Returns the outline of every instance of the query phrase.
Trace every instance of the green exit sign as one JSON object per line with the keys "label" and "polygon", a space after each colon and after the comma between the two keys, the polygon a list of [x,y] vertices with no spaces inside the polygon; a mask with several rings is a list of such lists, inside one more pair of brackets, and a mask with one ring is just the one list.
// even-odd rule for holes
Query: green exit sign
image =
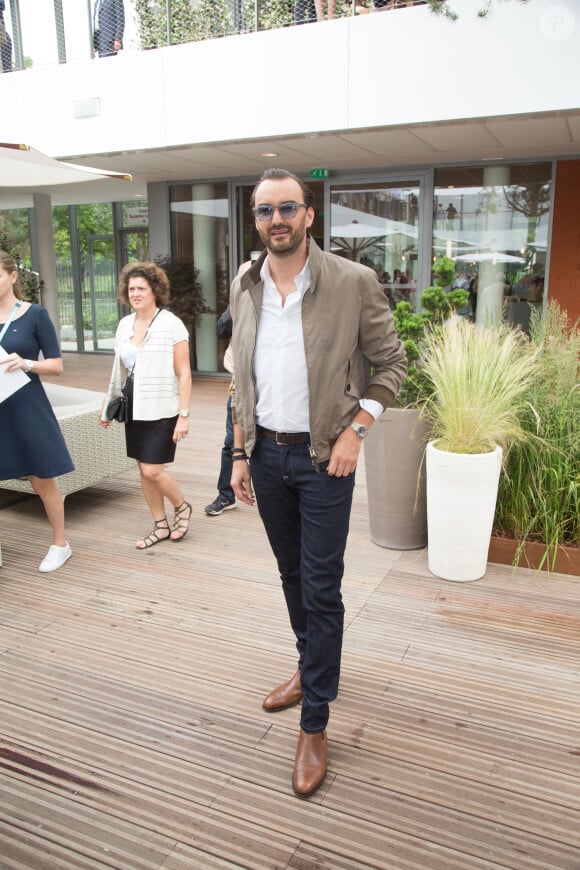
{"label": "green exit sign", "polygon": [[315,169],[310,169],[310,179],[319,179],[328,178],[329,170],[324,168],[319,168]]}

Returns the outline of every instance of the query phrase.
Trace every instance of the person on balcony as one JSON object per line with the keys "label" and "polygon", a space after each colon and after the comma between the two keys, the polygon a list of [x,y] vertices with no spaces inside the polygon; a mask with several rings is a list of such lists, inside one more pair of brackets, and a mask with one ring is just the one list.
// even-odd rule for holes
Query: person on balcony
{"label": "person on balcony", "polygon": [[234,434],[232,485],[236,498],[248,505],[256,503],[278,566],[298,654],[298,668],[292,677],[263,698],[263,710],[273,713],[303,702],[292,784],[296,796],[306,798],[315,793],[325,778],[327,767],[327,727],[330,703],[338,693],[344,616],[341,586],[356,467],[362,443],[368,428],[397,394],[407,371],[405,350],[396,333],[388,302],[373,270],[319,249],[309,232],[315,217],[313,192],[296,175],[279,168],[267,170],[251,194],[257,232],[266,250],[233,280],[230,297],[232,318],[235,379],[233,402]]}
{"label": "person on balcony", "polygon": [[296,0],[294,7],[294,22],[298,25],[313,22],[317,20],[317,15],[314,0]]}
{"label": "person on balcony", "polygon": [[[325,4],[324,0],[314,0],[317,18],[319,22],[325,20]],[[327,0],[326,6],[327,16],[328,20],[334,19],[335,15],[335,10],[336,0]]]}
{"label": "person on balcony", "polygon": [[93,43],[94,49],[99,58],[116,55],[123,47],[123,38],[125,22],[124,4],[122,0],[95,0],[93,11]]}
{"label": "person on balcony", "polygon": [[[23,300],[19,289],[17,264],[9,254],[0,250],[0,345],[2,352],[0,364],[5,382],[10,374],[19,370],[27,374],[29,381],[0,401],[0,481],[27,476],[34,491],[41,499],[52,529],[52,544],[38,570],[46,574],[62,567],[72,554],[71,547],[65,537],[64,498],[54,478],[74,470],[74,466],[51,405],[38,375],[62,375],[63,365],[57,335],[48,313],[43,307]],[[44,359],[39,360],[40,351]]]}

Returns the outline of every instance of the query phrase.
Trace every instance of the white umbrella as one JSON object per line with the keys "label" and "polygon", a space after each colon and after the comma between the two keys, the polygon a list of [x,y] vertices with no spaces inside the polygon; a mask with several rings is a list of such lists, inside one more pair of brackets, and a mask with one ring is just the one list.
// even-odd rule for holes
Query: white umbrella
{"label": "white umbrella", "polygon": [[[91,182],[105,178],[115,180],[132,181],[131,175],[67,163],[48,156],[27,145],[12,143],[0,143],[0,192],[5,200],[8,193],[27,191],[33,195],[33,209],[35,225],[38,237],[43,237],[38,247],[38,258],[39,270],[43,277],[44,285],[43,303],[48,310],[54,323],[58,324],[57,280],[54,247],[52,243],[51,210],[51,194],[63,185]],[[36,197],[45,199],[49,208],[37,209]],[[38,233],[38,223],[42,228],[42,232]]]}
{"label": "white umbrella", "polygon": [[43,187],[97,180],[104,177],[132,181],[132,175],[87,167],[57,160],[27,145],[8,143],[0,143],[0,189],[5,188],[38,189]]}
{"label": "white umbrella", "polygon": [[374,237],[379,238],[384,236],[393,234],[395,231],[387,229],[386,224],[383,226],[378,226],[354,221],[348,224],[337,225],[331,226],[330,234],[331,238],[367,238]]}
{"label": "white umbrella", "polygon": [[499,263],[524,263],[526,262],[525,258],[506,254],[508,253],[493,251],[495,252],[474,253],[462,254],[453,258],[454,261],[473,262],[493,262],[494,264]]}

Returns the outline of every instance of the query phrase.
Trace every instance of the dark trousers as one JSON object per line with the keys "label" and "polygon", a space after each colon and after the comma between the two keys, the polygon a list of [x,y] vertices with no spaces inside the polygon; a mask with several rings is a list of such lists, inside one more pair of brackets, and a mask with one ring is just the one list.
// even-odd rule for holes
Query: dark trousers
{"label": "dark trousers", "polygon": [[315,5],[313,0],[296,0],[294,7],[294,18],[295,24],[300,24],[314,22],[317,20]]}
{"label": "dark trousers", "polygon": [[232,398],[230,394],[227,402],[226,425],[226,433],[223,446],[221,452],[221,461],[220,472],[217,485],[219,496],[225,500],[230,501],[235,500],[235,496],[230,484],[232,469],[232,456],[231,451],[233,446],[234,440],[232,413],[231,407]]}
{"label": "dark trousers", "polygon": [[344,619],[341,585],[355,477],[332,477],[327,474],[328,463],[321,463],[318,472],[313,466],[307,445],[281,446],[262,436],[258,440],[250,461],[253,485],[261,518],[277,562],[292,628],[296,637],[303,694],[301,725],[306,732],[315,733],[325,729],[329,716],[329,703],[336,697],[338,690]]}

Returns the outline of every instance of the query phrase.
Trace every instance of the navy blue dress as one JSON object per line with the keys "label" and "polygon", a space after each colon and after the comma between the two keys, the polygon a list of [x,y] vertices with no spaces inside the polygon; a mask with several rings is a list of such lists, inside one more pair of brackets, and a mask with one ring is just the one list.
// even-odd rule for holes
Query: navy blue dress
{"label": "navy blue dress", "polygon": [[[74,471],[74,466],[55,416],[38,375],[28,372],[31,381],[0,404],[0,480],[32,476],[48,479]],[[38,305],[32,305],[23,315],[13,320],[2,340],[2,346],[7,353],[16,353],[26,359],[37,360],[41,349],[45,358],[56,358],[61,356],[55,329],[46,310]]]}

